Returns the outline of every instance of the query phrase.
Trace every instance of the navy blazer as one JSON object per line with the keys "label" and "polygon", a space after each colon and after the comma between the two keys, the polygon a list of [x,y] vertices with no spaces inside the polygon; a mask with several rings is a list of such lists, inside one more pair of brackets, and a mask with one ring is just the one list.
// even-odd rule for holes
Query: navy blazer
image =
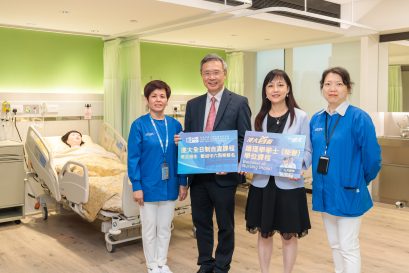
{"label": "navy blazer", "polygon": [[[214,131],[234,130],[238,130],[238,158],[240,159],[245,133],[247,130],[251,130],[251,111],[249,107],[247,98],[234,93],[226,89],[224,89],[217,113],[214,126]],[[187,101],[184,128],[184,132],[203,132],[207,94],[208,93]],[[244,181],[244,176],[241,176],[237,173],[229,173],[226,175],[215,175],[216,181],[220,186],[232,186]],[[195,175],[188,176],[188,183],[191,184],[195,179]]]}

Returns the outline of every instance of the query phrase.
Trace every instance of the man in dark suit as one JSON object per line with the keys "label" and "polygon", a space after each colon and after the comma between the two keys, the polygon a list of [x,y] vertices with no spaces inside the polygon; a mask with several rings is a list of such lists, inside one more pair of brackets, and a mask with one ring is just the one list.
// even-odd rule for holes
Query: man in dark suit
{"label": "man in dark suit", "polygon": [[[219,173],[215,174],[198,174],[188,177],[191,191],[191,202],[193,223],[196,228],[196,236],[199,255],[198,260],[200,267],[198,273],[220,273],[229,271],[234,249],[234,220],[235,196],[237,185],[245,178],[237,173]],[[210,53],[201,60],[201,75],[208,92],[187,102],[184,132],[190,132],[238,130],[238,137],[239,159],[246,130],[251,130],[251,112],[246,98],[230,91],[223,86],[226,78],[227,66],[223,58]],[[218,228],[218,244],[213,258],[213,251],[214,240],[213,231],[213,212],[215,210]]]}

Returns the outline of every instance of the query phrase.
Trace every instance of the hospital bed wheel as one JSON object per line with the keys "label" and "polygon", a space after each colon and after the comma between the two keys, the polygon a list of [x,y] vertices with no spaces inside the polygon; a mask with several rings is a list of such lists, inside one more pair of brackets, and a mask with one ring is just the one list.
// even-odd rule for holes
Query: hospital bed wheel
{"label": "hospital bed wheel", "polygon": [[118,230],[110,229],[109,232],[110,235],[117,235],[121,234],[121,230]]}
{"label": "hospital bed wheel", "polygon": [[21,220],[15,220],[14,223],[17,224],[21,224]]}
{"label": "hospital bed wheel", "polygon": [[106,242],[106,248],[109,253],[113,253],[115,250],[115,245],[114,245],[110,243]]}

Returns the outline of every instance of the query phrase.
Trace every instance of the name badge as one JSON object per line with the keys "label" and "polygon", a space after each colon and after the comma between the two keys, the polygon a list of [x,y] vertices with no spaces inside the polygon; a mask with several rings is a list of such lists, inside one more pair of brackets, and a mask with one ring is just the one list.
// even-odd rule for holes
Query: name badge
{"label": "name badge", "polygon": [[169,179],[169,167],[167,163],[162,163],[161,166],[162,180],[166,180]]}
{"label": "name badge", "polygon": [[329,157],[327,156],[320,156],[318,163],[317,170],[317,172],[326,175],[328,173],[329,161]]}

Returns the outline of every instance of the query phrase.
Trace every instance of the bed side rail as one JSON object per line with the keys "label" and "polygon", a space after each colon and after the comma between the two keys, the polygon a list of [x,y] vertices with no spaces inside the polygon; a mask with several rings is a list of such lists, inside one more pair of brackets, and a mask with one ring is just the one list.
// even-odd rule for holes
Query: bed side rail
{"label": "bed side rail", "polygon": [[108,124],[107,123],[103,123],[100,128],[98,139],[98,144],[105,148],[108,151],[116,154],[125,165],[127,162],[127,143],[120,133],[119,133],[112,127]]}
{"label": "bed side rail", "polygon": [[[66,162],[61,171],[59,178],[60,191],[62,195],[66,197],[68,201],[78,204],[83,204],[88,202],[89,195],[89,191],[88,170],[83,164],[73,161]],[[72,172],[74,167],[80,168],[82,175]]]}
{"label": "bed side rail", "polygon": [[133,198],[133,192],[131,183],[129,180],[127,175],[125,175],[124,178],[123,182],[122,199],[122,206],[124,215],[129,218],[131,217],[135,217],[139,215],[139,208]]}
{"label": "bed side rail", "polygon": [[52,195],[57,201],[61,201],[61,195],[59,190],[58,181],[58,177],[56,172],[52,166],[53,157],[51,152],[45,143],[40,133],[31,125],[28,129],[26,138],[25,147],[27,154],[29,165],[37,175],[42,182],[47,186]]}

